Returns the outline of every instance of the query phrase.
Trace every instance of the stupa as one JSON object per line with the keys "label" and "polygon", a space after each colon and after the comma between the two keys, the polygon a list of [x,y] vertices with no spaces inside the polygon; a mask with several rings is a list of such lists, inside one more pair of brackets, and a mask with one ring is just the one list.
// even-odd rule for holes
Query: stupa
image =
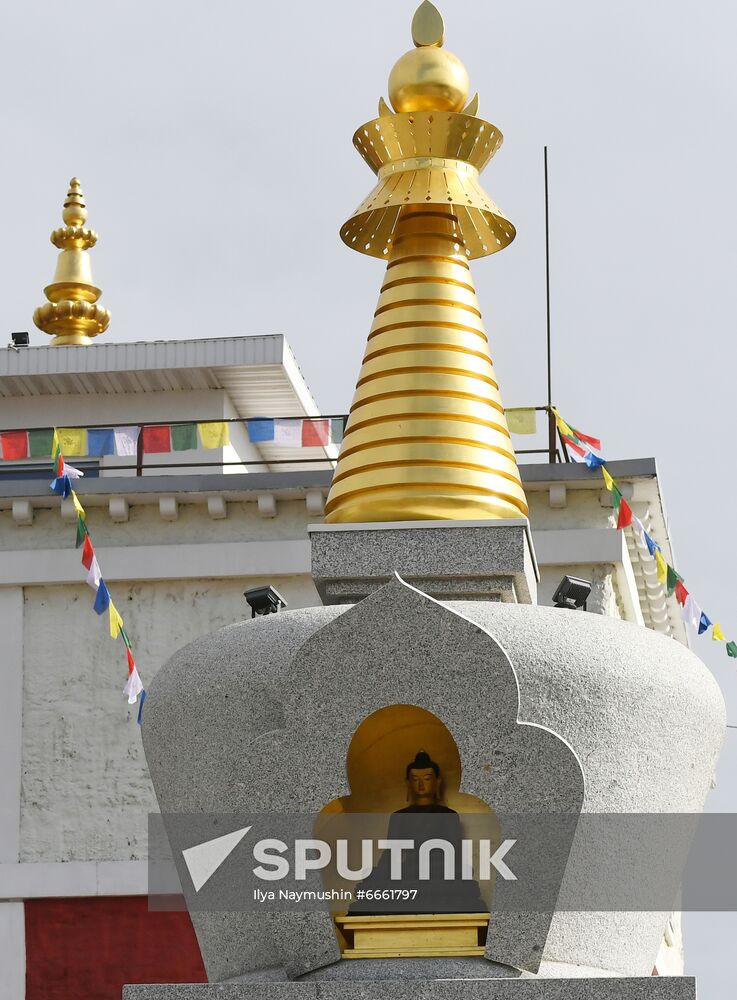
{"label": "stupa", "polygon": [[[677,897],[690,827],[658,840],[647,816],[698,815],[709,789],[724,732],[724,701],[709,671],[689,650],[656,632],[598,615],[536,606],[535,564],[520,481],[467,261],[505,247],[515,230],[479,186],[478,173],[502,141],[497,129],[480,119],[461,61],[443,49],[443,22],[435,7],[425,1],[412,22],[415,48],[397,62],[377,118],[357,131],[355,144],[379,176],[378,186],[340,231],[348,245],[387,260],[387,270],[323,524],[312,529],[313,575],[325,605],[257,618],[202,637],[175,654],[150,684],[141,733],[172,857],[211,982],[201,986],[126,986],[126,1000],[294,1000],[302,996],[379,998],[443,997],[533,1000],[695,997],[694,980],[651,977],[654,962]],[[413,891],[422,892],[422,853],[459,846],[462,861],[430,865],[430,913],[410,896],[388,913],[393,893],[352,908],[350,894],[395,879],[399,896],[410,891],[402,879],[402,851],[411,857]],[[430,816],[431,843],[386,839],[407,817]],[[447,898],[470,901],[444,908],[439,880],[460,877],[479,887]],[[444,842],[439,817],[455,831]]]}

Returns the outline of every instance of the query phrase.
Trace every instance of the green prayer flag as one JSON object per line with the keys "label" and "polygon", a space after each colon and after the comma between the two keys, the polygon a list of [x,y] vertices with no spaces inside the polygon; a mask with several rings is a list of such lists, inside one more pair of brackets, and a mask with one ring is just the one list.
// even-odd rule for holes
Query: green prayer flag
{"label": "green prayer flag", "polygon": [[344,436],[345,418],[341,417],[331,419],[330,426],[330,442],[337,444],[342,443]]}
{"label": "green prayer flag", "polygon": [[85,537],[87,534],[87,528],[85,519],[79,513],[77,519],[76,543],[75,547],[78,548],[83,545]]}
{"label": "green prayer flag", "polygon": [[614,509],[618,512],[622,499],[622,494],[618,488],[614,485],[611,490],[612,494],[612,500]]}
{"label": "green prayer flag", "polygon": [[53,429],[49,428],[47,429],[31,430],[28,432],[29,444],[29,456],[32,458],[47,458],[51,456],[53,443]]}
{"label": "green prayer flag", "polygon": [[667,595],[671,596],[675,590],[677,582],[682,579],[678,573],[669,564],[667,567],[667,576],[666,581]]}
{"label": "green prayer flag", "polygon": [[737,642],[731,641],[727,643],[726,647],[728,655],[733,658],[737,658]]}
{"label": "green prayer flag", "polygon": [[171,438],[172,450],[177,451],[195,450],[198,448],[197,431],[197,426],[195,422],[191,424],[171,425]]}

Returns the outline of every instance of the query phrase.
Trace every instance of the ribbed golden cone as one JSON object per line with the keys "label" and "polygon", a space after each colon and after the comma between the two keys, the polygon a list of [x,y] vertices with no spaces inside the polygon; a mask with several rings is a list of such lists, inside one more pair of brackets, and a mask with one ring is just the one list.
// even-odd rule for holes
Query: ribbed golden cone
{"label": "ribbed golden cone", "polygon": [[326,521],[333,523],[427,519],[450,520],[517,518],[527,516],[528,511],[505,418],[459,223],[452,206],[433,205],[402,208],[396,225],[385,278],[368,341],[338,464],[326,507]]}

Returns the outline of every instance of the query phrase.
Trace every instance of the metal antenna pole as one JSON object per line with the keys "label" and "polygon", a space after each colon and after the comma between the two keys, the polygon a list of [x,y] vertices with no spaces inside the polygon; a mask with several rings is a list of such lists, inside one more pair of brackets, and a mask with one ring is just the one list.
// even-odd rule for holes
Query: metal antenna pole
{"label": "metal antenna pole", "polygon": [[552,374],[550,280],[549,224],[548,158],[548,149],[547,144],[544,148],[544,184],[545,206],[545,251],[546,273],[546,327],[547,349],[547,396],[548,418],[548,440],[549,462],[554,464],[556,460],[556,424],[552,409]]}

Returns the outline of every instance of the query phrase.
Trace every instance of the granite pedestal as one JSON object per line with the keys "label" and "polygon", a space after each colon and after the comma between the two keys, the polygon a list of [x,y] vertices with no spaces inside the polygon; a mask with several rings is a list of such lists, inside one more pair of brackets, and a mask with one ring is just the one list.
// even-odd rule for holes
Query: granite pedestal
{"label": "granite pedestal", "polygon": [[354,604],[398,574],[408,583],[432,597],[441,600],[499,601],[505,603],[536,604],[539,577],[528,522],[524,520],[499,520],[495,521],[432,521],[338,525],[314,525],[309,528],[312,551],[312,575],[323,604]]}

